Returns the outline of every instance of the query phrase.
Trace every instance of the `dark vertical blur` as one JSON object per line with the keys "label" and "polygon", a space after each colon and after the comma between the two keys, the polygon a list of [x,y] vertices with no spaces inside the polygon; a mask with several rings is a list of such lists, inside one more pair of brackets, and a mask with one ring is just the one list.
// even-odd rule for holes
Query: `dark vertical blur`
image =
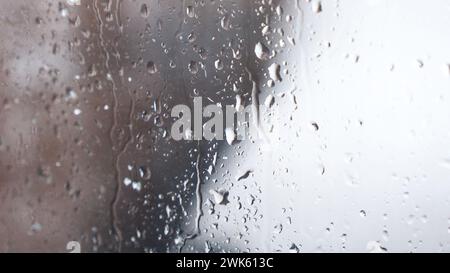
{"label": "dark vertical blur", "polygon": [[[252,69],[251,58],[258,35],[253,30],[260,20],[252,17],[250,1],[123,1],[117,0],[75,1],[3,1],[0,10],[0,101],[0,251],[64,251],[68,241],[80,241],[82,251],[179,251],[196,232],[197,213],[195,209],[198,198],[196,190],[199,175],[202,180],[219,147],[217,142],[170,141],[170,109],[178,103],[191,104],[193,96],[202,96],[206,103],[233,104],[238,91],[247,103],[251,96],[246,68]],[[217,65],[226,65],[226,70],[217,69]]]}

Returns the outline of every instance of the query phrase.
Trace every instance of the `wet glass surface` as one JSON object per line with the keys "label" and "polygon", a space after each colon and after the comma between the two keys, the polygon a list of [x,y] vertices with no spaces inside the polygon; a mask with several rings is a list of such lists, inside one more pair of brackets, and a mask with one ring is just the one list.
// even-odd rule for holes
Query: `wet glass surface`
{"label": "wet glass surface", "polygon": [[[150,0],[78,0],[54,1],[2,0],[0,10],[0,239],[0,252],[68,252],[77,244],[82,252],[414,252],[449,251],[450,99],[450,37],[448,33],[450,3],[442,0],[427,4],[423,1],[353,0],[296,1],[280,0]],[[178,118],[172,114],[174,107],[181,104],[195,110],[194,98],[201,98],[204,106],[249,106],[253,117],[236,127],[256,127],[257,137],[237,138],[238,128],[224,127],[219,140],[198,140],[188,130],[186,140],[174,140],[172,128]],[[202,129],[209,118],[204,116],[197,124]]]}

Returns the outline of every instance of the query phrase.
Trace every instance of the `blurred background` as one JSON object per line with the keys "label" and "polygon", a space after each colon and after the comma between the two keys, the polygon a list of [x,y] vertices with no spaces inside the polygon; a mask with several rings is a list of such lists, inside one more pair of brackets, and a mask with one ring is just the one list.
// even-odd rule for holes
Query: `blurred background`
{"label": "blurred background", "polygon": [[[450,5],[449,1],[389,0],[251,0],[78,0],[56,1],[0,0],[0,240],[0,252],[69,252],[71,240],[78,243],[82,252],[449,252],[450,248],[450,37],[448,32]],[[258,110],[258,125],[264,138],[238,141],[174,140],[169,136],[174,120],[171,109],[178,104],[192,105],[194,97],[202,97],[204,104],[234,105],[240,101],[245,105],[266,105]]]}

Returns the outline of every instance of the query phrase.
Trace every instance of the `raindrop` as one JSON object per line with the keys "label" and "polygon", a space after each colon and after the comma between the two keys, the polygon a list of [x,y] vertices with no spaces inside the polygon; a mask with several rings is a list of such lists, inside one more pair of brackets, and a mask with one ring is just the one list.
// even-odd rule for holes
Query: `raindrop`
{"label": "raindrop", "polygon": [[132,181],[130,178],[126,177],[125,177],[123,181],[124,185],[127,186],[131,185]]}
{"label": "raindrop", "polygon": [[375,241],[369,241],[367,244],[367,250],[371,253],[380,253],[387,252],[387,249],[382,246],[379,242]]}
{"label": "raindrop", "polygon": [[71,6],[80,5],[81,5],[81,0],[67,0],[67,4]]}
{"label": "raindrop", "polygon": [[218,70],[222,70],[223,68],[223,64],[221,60],[219,59],[215,61],[215,68]]}
{"label": "raindrop", "polygon": [[365,210],[360,210],[360,216],[362,217],[366,217],[366,215],[367,215]]}
{"label": "raindrop", "polygon": [[312,4],[312,11],[315,13],[321,13],[322,11],[322,5],[320,1],[313,1]]}
{"label": "raindrop", "polygon": [[221,25],[222,29],[227,30],[231,29],[230,28],[230,17],[228,15],[224,15],[226,16],[222,17],[221,21]]}
{"label": "raindrop", "polygon": [[274,96],[270,94],[270,95],[267,96],[264,102],[265,107],[269,108],[272,107],[273,103],[274,105]]}
{"label": "raindrop", "polygon": [[225,131],[226,140],[229,145],[232,145],[235,140],[236,136],[234,129],[230,128],[226,128]]}
{"label": "raindrop", "polygon": [[132,182],[132,189],[136,190],[137,191],[141,191],[142,186],[140,182]]}
{"label": "raindrop", "polygon": [[195,12],[194,7],[190,5],[191,6],[187,6],[186,11],[187,16],[191,18],[193,18],[195,16]]}
{"label": "raindrop", "polygon": [[416,60],[416,61],[419,68],[423,68],[424,66],[424,62],[421,60],[420,59]]}
{"label": "raindrop", "polygon": [[270,78],[274,81],[280,81],[282,80],[280,74],[280,65],[273,63],[268,69]]}
{"label": "raindrop", "polygon": [[298,248],[296,244],[292,243],[292,244],[289,249],[289,252],[292,253],[300,253],[300,249]]}
{"label": "raindrop", "polygon": [[274,230],[273,232],[277,234],[280,234],[283,230],[283,225],[281,224],[277,224],[279,225],[274,226]]}
{"label": "raindrop", "polygon": [[73,114],[77,116],[80,115],[82,113],[81,109],[77,108],[75,109],[74,109],[73,113],[75,113]]}
{"label": "raindrop", "polygon": [[215,204],[219,204],[226,205],[228,202],[227,198],[229,193],[227,191],[223,190],[210,190],[209,193],[213,196],[214,202]]}
{"label": "raindrop", "polygon": [[149,180],[151,177],[151,173],[150,168],[143,166],[138,169],[139,176],[143,179],[145,180]]}
{"label": "raindrop", "polygon": [[157,72],[157,68],[153,61],[149,61],[147,64],[147,72],[150,74],[155,74]]}
{"label": "raindrop", "polygon": [[268,60],[270,56],[270,53],[268,48],[260,42],[258,42],[255,46],[254,52],[257,57],[262,60]]}
{"label": "raindrop", "polygon": [[195,61],[190,61],[189,65],[188,66],[189,71],[193,74],[197,74],[199,69],[198,67],[198,63]]}
{"label": "raindrop", "polygon": [[147,18],[149,15],[149,11],[147,6],[144,2],[144,4],[142,4],[140,9],[140,13],[142,17]]}

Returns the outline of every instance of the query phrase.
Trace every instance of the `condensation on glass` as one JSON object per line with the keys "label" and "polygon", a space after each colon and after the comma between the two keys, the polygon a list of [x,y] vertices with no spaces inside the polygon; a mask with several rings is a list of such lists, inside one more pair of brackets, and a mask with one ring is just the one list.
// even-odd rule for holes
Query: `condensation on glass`
{"label": "condensation on glass", "polygon": [[[448,33],[450,3],[446,1],[388,0],[254,0],[93,0],[41,1],[3,0],[0,9],[0,226],[0,251],[70,252],[75,244],[83,252],[403,252],[450,251],[450,151],[450,37]],[[255,105],[258,128],[263,137],[238,141],[227,136],[224,140],[176,141],[171,138],[172,108],[179,104],[192,106],[194,97],[201,97],[205,105]]]}

